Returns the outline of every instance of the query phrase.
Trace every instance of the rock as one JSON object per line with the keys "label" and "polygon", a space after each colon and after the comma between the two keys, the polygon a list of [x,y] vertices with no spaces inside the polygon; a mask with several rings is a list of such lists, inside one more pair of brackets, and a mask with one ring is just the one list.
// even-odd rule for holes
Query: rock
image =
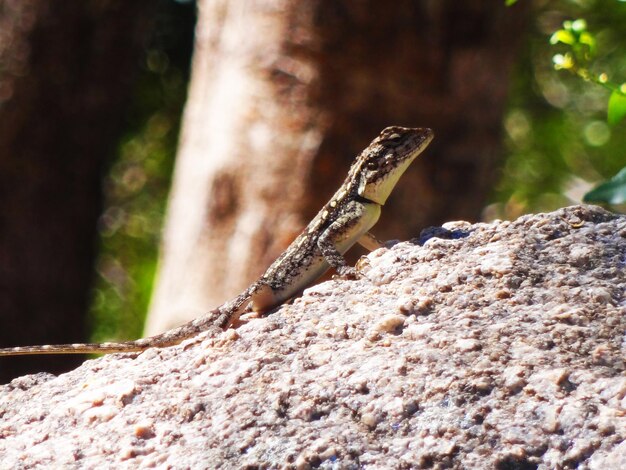
{"label": "rock", "polygon": [[251,319],[237,330],[211,338],[200,336],[179,346],[137,354],[117,354],[89,361],[72,372],[57,377],[42,374],[19,378],[1,388],[0,397],[0,468],[62,467],[67,468],[268,468],[288,467],[299,468],[485,468],[508,469],[561,468],[626,469],[626,294],[626,218],[592,206],[577,206],[550,213],[525,216],[516,221],[485,224],[451,223],[424,233],[422,238],[371,253],[359,281],[333,280],[306,290],[302,296],[265,318]]}

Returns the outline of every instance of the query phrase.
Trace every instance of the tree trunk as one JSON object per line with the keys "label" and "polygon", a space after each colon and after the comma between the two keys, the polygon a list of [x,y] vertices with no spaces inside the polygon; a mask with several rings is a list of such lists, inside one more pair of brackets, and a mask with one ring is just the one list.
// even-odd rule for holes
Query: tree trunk
{"label": "tree trunk", "polygon": [[426,126],[435,129],[436,141],[405,176],[387,204],[376,232],[381,238],[412,238],[426,225],[459,218],[477,219],[495,179],[499,154],[501,120],[507,94],[509,72],[525,23],[524,4],[507,10],[501,1],[410,1],[384,2],[259,0],[246,2],[201,0],[193,70],[163,248],[162,263],[147,330],[151,334],[198,315],[233,296],[259,275],[298,233],[342,181],[353,158],[387,125]]}
{"label": "tree trunk", "polygon": [[[0,345],[76,342],[86,338],[85,319],[93,270],[97,220],[101,207],[101,183],[102,171],[117,142],[138,58],[152,6],[150,1],[125,2],[120,0],[55,2],[40,0],[0,1],[0,228],[0,310],[2,317]],[[32,371],[62,372],[81,362],[83,358],[68,356],[5,358],[0,366],[0,382]]]}

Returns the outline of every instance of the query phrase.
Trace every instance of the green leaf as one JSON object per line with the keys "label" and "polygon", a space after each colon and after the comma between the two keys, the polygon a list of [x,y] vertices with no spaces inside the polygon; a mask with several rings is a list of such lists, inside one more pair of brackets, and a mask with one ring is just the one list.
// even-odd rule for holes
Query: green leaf
{"label": "green leaf", "polygon": [[626,115],[626,95],[622,94],[620,91],[614,90],[609,98],[607,116],[608,123],[611,125],[615,125],[621,121]]}
{"label": "green leaf", "polygon": [[580,44],[583,44],[588,46],[589,50],[589,55],[594,56],[596,52],[596,41],[594,37],[594,36],[587,32],[582,32],[580,35],[578,40]]}
{"label": "green leaf", "polygon": [[505,5],[508,6],[506,7],[511,6],[517,2],[517,0],[505,0]]}
{"label": "green leaf", "polygon": [[570,45],[574,45],[576,42],[576,38],[572,32],[565,30],[557,30],[550,38],[550,44],[556,44],[559,42]]}
{"label": "green leaf", "polygon": [[583,196],[583,201],[586,202],[596,203],[621,204],[626,203],[626,166],[619,173],[609,180],[601,184]]}
{"label": "green leaf", "polygon": [[573,32],[577,33],[581,33],[587,29],[587,24],[585,20],[583,19],[575,19],[571,24],[571,28]]}
{"label": "green leaf", "polygon": [[553,60],[554,66],[556,70],[567,69],[572,68],[575,64],[571,54],[568,53],[564,54],[557,54],[553,56]]}

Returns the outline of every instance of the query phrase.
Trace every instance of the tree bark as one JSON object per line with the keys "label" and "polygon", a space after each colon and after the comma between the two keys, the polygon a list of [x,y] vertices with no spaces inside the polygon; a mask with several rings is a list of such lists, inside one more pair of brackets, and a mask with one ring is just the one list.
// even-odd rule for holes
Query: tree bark
{"label": "tree bark", "polygon": [[[80,341],[86,337],[85,317],[93,273],[97,220],[101,207],[101,175],[119,137],[123,116],[152,6],[150,1],[125,2],[120,0],[56,2],[40,0],[0,1],[0,228],[0,310],[2,317],[0,344],[7,346],[18,344],[43,344]],[[6,358],[0,366],[0,382],[32,371],[62,372],[81,362],[84,358],[68,356],[49,357]]]}
{"label": "tree bark", "polygon": [[437,132],[434,144],[403,178],[386,206],[376,232],[382,238],[411,238],[426,225],[459,218],[477,219],[494,182],[499,155],[501,118],[507,96],[509,72],[526,22],[524,4],[507,10],[501,2],[473,0],[465,2],[400,0],[391,4],[384,2],[259,0],[246,2],[201,0],[192,77],[164,240],[161,268],[146,333],[156,333],[196,316],[235,295],[264,270],[305,225],[345,177],[352,159],[387,125],[430,126]]}

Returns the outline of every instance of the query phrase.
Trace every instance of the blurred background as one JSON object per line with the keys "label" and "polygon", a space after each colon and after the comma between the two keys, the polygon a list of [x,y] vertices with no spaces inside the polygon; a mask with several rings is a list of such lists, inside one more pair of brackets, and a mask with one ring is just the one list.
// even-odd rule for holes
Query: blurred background
{"label": "blurred background", "polygon": [[[488,221],[580,203],[586,193],[619,172],[626,163],[626,85],[626,2],[618,0],[480,0],[456,1],[401,0],[394,2],[322,0],[197,0],[72,0],[59,5],[49,0],[0,0],[0,346],[132,339],[172,327],[224,302],[247,286],[286,247],[344,179],[351,161],[386,125],[432,127],[436,140],[403,178],[373,232],[381,239],[410,239],[424,227],[452,220]],[[0,381],[37,371],[61,372],[78,365],[84,356],[13,357],[0,361]]]}

